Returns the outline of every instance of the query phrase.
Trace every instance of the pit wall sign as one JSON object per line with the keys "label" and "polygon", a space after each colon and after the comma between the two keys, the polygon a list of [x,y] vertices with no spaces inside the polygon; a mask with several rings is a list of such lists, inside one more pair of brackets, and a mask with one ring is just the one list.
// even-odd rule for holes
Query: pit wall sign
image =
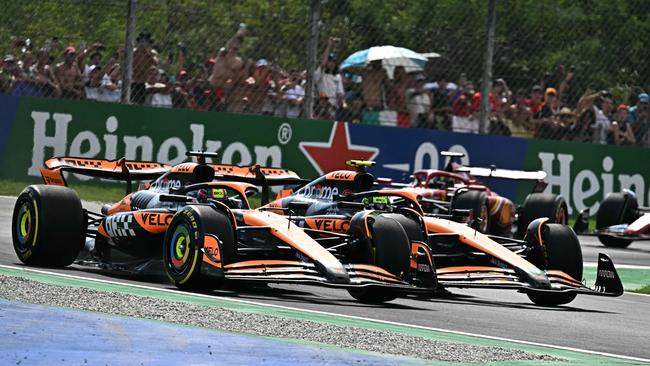
{"label": "pit wall sign", "polygon": [[[375,160],[378,164],[369,170],[377,177],[385,177],[407,182],[413,169],[443,169],[447,161],[439,155],[442,150],[465,152],[464,164],[515,169],[546,170],[550,184],[547,190],[565,195],[572,213],[589,206],[594,214],[598,203],[607,192],[630,188],[636,191],[642,204],[646,204],[650,195],[650,150],[631,147],[622,147],[530,140],[497,136],[484,136],[418,129],[410,129],[223,113],[203,112],[41,98],[0,96],[0,129],[0,177],[18,180],[36,179],[44,161],[53,156],[71,156],[112,159],[124,157],[135,160],[151,160],[172,164],[186,161],[185,152],[191,150],[218,152],[215,163],[246,165],[255,164],[288,168],[307,178],[340,169],[348,169],[343,162],[349,159]],[[493,190],[520,203],[533,185],[494,179],[488,183]],[[75,176],[83,181],[90,178]]]}

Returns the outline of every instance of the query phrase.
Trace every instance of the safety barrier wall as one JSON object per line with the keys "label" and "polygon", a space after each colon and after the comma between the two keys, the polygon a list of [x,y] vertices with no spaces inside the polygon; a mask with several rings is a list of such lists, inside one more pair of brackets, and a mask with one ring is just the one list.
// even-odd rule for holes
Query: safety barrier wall
{"label": "safety barrier wall", "polygon": [[[598,203],[607,192],[628,188],[637,192],[641,204],[646,204],[650,198],[650,150],[639,148],[477,135],[418,129],[400,129],[376,126],[236,114],[193,111],[27,97],[0,96],[0,177],[20,180],[38,176],[43,161],[52,156],[64,155],[112,159],[119,158],[152,160],[173,164],[185,161],[185,150],[217,151],[219,155],[218,162],[243,165],[254,164],[285,167],[297,171],[302,177],[314,177],[320,173],[345,168],[345,159],[369,159],[378,162],[371,172],[379,177],[389,177],[399,181],[406,180],[414,169],[443,168],[446,162],[438,154],[445,149],[466,152],[465,164],[515,169],[544,170],[548,173],[549,190],[563,195],[569,203],[571,213],[589,207],[595,212]],[[489,185],[496,191],[518,202],[522,201],[533,185],[510,181],[493,181]]]}

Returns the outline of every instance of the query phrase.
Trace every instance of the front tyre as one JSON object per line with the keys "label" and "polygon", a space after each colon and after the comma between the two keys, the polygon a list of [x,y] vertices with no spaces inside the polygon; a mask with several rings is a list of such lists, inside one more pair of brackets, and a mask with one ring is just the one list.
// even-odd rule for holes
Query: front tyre
{"label": "front tyre", "polygon": [[[582,281],[583,269],[583,259],[580,244],[577,236],[571,228],[564,225],[550,223],[552,224],[543,224],[542,232],[543,246],[538,244],[527,259],[534,265],[543,270],[559,270],[564,272],[578,281]],[[577,295],[576,293],[528,293],[527,295],[533,303],[543,306],[555,306],[569,303],[574,300]]]}
{"label": "front tyre", "polygon": [[[410,241],[404,229],[400,223],[393,218],[382,215],[373,218],[369,218],[369,224],[372,235],[372,238],[366,242],[365,252],[362,257],[367,258],[368,264],[373,264],[399,277],[409,272],[410,258]],[[347,290],[351,296],[360,302],[372,304],[379,304],[393,300],[401,294],[395,290],[379,287],[365,287]]]}
{"label": "front tyre", "polygon": [[[637,212],[638,204],[636,197],[628,193],[623,193],[613,192],[608,194],[600,205],[596,215],[596,228],[601,229],[615,225],[627,223],[632,223],[638,216]],[[633,240],[613,237],[606,235],[598,235],[599,242],[608,247],[624,248],[630,245]]]}
{"label": "front tyre", "polygon": [[229,217],[224,213],[209,206],[193,205],[185,207],[174,216],[166,232],[163,247],[163,257],[165,269],[168,276],[178,288],[186,290],[198,290],[202,291],[215,289],[221,285],[221,279],[207,276],[200,271],[203,264],[203,256],[204,238],[206,234],[214,234],[219,240],[222,265],[229,263],[234,259],[234,234]]}
{"label": "front tyre", "polygon": [[14,207],[12,221],[12,238],[14,250],[21,262],[30,265],[53,267],[62,267],[72,264],[77,257],[84,244],[86,224],[81,202],[76,192],[69,188],[60,186],[38,185],[31,185],[24,189],[17,199]]}

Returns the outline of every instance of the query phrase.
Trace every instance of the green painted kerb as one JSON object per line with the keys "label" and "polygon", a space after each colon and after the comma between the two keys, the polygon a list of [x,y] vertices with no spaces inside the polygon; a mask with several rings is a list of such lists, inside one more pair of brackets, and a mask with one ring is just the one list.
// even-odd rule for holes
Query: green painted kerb
{"label": "green painted kerb", "polygon": [[[616,268],[617,273],[618,273],[625,290],[634,290],[650,285],[650,269],[636,268]],[[588,284],[592,284],[595,282],[596,272],[596,266],[584,266],[584,277]]]}
{"label": "green painted kerb", "polygon": [[[561,362],[549,362],[544,364],[560,365],[639,365],[644,363],[603,356],[539,346],[522,344],[514,342],[494,340],[475,336],[470,336],[401,325],[388,324],[374,321],[348,318],[325,314],[246,303],[218,297],[206,297],[188,293],[164,291],[159,289],[138,287],[127,284],[106,283],[90,279],[73,278],[54,274],[44,273],[23,269],[0,267],[0,274],[10,276],[21,277],[52,285],[87,288],[102,291],[149,297],[198,305],[225,308],[230,310],[261,314],[338,325],[393,332],[435,340],[483,346],[494,346],[521,350],[533,353],[550,355],[565,360]],[[513,362],[497,362],[489,364],[498,366],[515,365],[534,365],[540,362],[520,361]],[[436,365],[451,364],[442,362],[431,363]],[[457,362],[452,365],[462,365]]]}

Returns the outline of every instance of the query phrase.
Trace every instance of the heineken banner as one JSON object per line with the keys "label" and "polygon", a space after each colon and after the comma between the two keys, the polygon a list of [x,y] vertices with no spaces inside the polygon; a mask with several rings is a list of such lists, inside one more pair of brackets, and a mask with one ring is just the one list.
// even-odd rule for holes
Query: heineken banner
{"label": "heineken banner", "polygon": [[[186,161],[185,152],[191,150],[219,152],[217,162],[241,165],[257,164],[292,169],[307,179],[335,169],[345,169],[345,159],[375,160],[378,165],[370,170],[375,176],[392,178],[397,181],[407,181],[412,171],[419,169],[442,169],[446,163],[439,153],[447,149],[467,154],[462,163],[477,166],[535,170],[542,169],[549,174],[549,190],[564,195],[572,210],[590,207],[595,210],[597,204],[607,192],[628,188],[635,190],[644,205],[647,201],[650,178],[650,150],[638,148],[594,145],[453,133],[431,130],[411,129],[223,113],[209,113],[196,111],[24,97],[20,98],[0,96],[0,126],[2,133],[0,140],[0,175],[4,178],[19,180],[38,176],[44,160],[53,156],[72,156],[114,159],[123,157],[134,160],[150,160],[173,164]],[[488,183],[495,191],[520,203],[531,188],[531,184],[493,180]]]}

